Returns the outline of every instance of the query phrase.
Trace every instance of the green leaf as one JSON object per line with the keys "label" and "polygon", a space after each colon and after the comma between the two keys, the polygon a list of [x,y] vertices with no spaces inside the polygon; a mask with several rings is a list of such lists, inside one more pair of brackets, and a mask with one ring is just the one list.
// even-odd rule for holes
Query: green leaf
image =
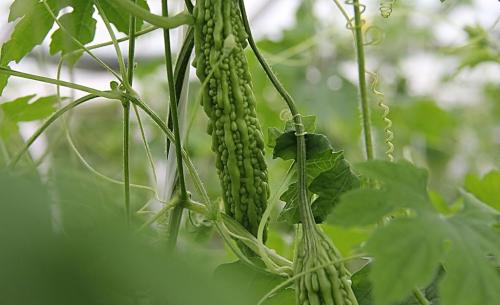
{"label": "green leaf", "polygon": [[278,128],[274,127],[270,127],[269,129],[268,127],[268,147],[273,148],[276,146],[276,141],[283,133]]}
{"label": "green leaf", "polygon": [[55,105],[58,101],[58,97],[54,95],[40,98],[30,104],[29,101],[36,95],[30,95],[28,96],[21,97],[13,101],[0,104],[0,108],[3,112],[4,116],[8,117],[11,121],[16,122],[25,122],[39,120],[47,117],[52,114],[55,110]]}
{"label": "green leaf", "polygon": [[72,1],[73,11],[70,13],[65,14],[59,18],[59,21],[69,34],[59,28],[51,35],[50,54],[53,55],[60,51],[65,54],[80,48],[71,38],[70,35],[72,36],[82,44],[90,43],[94,38],[96,27],[96,20],[92,18],[94,12],[93,1]]}
{"label": "green leaf", "polygon": [[470,174],[466,176],[465,184],[465,188],[474,195],[482,201],[487,204],[500,211],[500,171],[491,171],[487,174],[481,178],[477,176]]}
{"label": "green leaf", "polygon": [[[372,264],[368,264],[360,270],[354,274],[351,278],[352,282],[352,287],[357,299],[359,305],[373,305],[373,286],[370,280],[370,275],[372,271]],[[425,296],[428,301],[433,305],[440,305],[439,300],[437,292],[437,287],[442,275],[440,271],[439,273],[433,280],[431,284],[421,291]],[[401,305],[422,305],[413,294],[403,301],[394,304]]]}
{"label": "green leaf", "polygon": [[357,225],[362,226],[375,224],[380,221],[383,217],[399,209],[403,209],[412,208],[418,211],[429,209],[433,209],[427,193],[427,171],[417,168],[407,162],[402,162],[394,163],[376,160],[358,164],[355,168],[360,174],[369,179],[376,180],[380,185],[380,190],[370,189],[360,189],[346,193],[332,213],[329,219],[331,223],[340,225],[349,226]]}
{"label": "green leaf", "polygon": [[[376,231],[367,243],[367,250],[374,258],[373,269],[370,275],[374,288],[374,297],[376,304],[390,304],[403,300],[408,297],[413,288],[426,286],[434,277],[444,252],[443,235],[439,230],[442,226],[438,217],[399,219],[391,222],[391,224]],[[429,228],[433,228],[431,233]]]}
{"label": "green leaf", "polygon": [[[0,66],[7,66],[10,62],[14,61],[18,63],[24,57],[36,46],[41,44],[54,24],[54,20],[43,3],[36,3],[30,8],[27,2],[18,0],[13,5],[14,12],[11,17],[15,19],[23,15],[23,17],[16,25],[8,41],[2,45],[0,56]],[[2,75],[0,79],[0,96],[6,86],[8,77]],[[55,0],[48,0],[49,7],[56,7]]]}
{"label": "green leaf", "polygon": [[343,195],[328,219],[330,223],[347,227],[354,226],[364,226],[376,224],[385,216],[391,213],[395,207],[386,200],[386,195],[377,191],[368,189],[357,189]]}
{"label": "green leaf", "polygon": [[36,5],[38,1],[36,0],[15,0],[10,7],[8,22],[11,22],[28,14],[33,10]]}
{"label": "green leaf", "polygon": [[[340,195],[345,192],[359,185],[359,180],[350,170],[348,163],[343,159],[343,152],[335,152],[328,150],[312,159],[306,161],[307,182],[309,191],[319,196],[312,202],[312,209],[316,222],[322,222],[330,212],[332,208],[337,202]],[[298,194],[297,183],[293,182],[289,187],[279,198],[286,203],[279,218],[292,224],[300,222],[300,215],[298,207]]]}
{"label": "green leaf", "polygon": [[[106,16],[109,20],[117,29],[119,31],[123,33],[128,34],[129,30],[129,15],[125,12],[117,5],[111,1],[101,1],[100,4]],[[138,0],[136,3],[145,9],[150,10],[146,0]],[[137,19],[136,24],[136,29],[137,31],[142,28],[143,22],[141,19]]]}
{"label": "green leaf", "polygon": [[340,195],[352,189],[359,187],[360,183],[358,177],[351,172],[350,165],[343,159],[339,159],[337,163],[330,169],[321,173],[313,180],[309,186],[309,190],[313,193],[317,194],[318,198],[312,203],[317,222],[322,222],[331,211],[334,205],[338,202]]}
{"label": "green leaf", "polygon": [[[254,305],[267,293],[281,283],[286,279],[276,275],[251,268],[240,261],[220,265],[216,270],[214,276],[214,281],[224,283],[226,290],[231,291],[235,295],[245,296],[238,301],[238,305]],[[295,295],[293,289],[284,289],[262,304],[269,305],[293,304],[295,300]],[[230,283],[227,279],[231,279]]]}
{"label": "green leaf", "polygon": [[[284,160],[289,160],[296,159],[297,151],[297,138],[294,131],[289,131],[284,133],[276,139],[276,143],[273,152],[273,159],[280,158]],[[305,135],[306,145],[306,155],[307,159],[313,159],[325,152],[332,149],[327,137],[321,134],[315,134],[311,133]]]}
{"label": "green leaf", "polygon": [[[308,115],[310,116],[302,116],[302,122],[304,126],[304,130],[309,133],[314,133],[316,129],[316,116],[312,115]],[[284,130],[285,132],[290,131],[295,131],[295,124],[293,120],[294,119],[286,121]]]}
{"label": "green leaf", "polygon": [[[440,304],[446,305],[494,304],[500,297],[500,275],[495,269],[495,263],[500,257],[500,213],[482,202],[470,194],[463,192],[463,205],[459,211],[451,210],[445,215],[438,212],[431,203],[426,189],[427,177],[426,172],[406,163],[386,163],[379,161],[371,161],[358,166],[359,170],[372,180],[370,188],[351,191],[344,195],[332,214],[335,222],[340,222],[348,226],[363,226],[381,220],[383,216],[397,210],[404,212],[391,215],[397,218],[385,219],[384,225],[375,230],[367,242],[365,250],[374,260],[370,279],[373,284],[373,294],[376,305],[387,305],[402,301],[410,295],[413,289],[427,286],[442,264],[446,271],[439,286]],[[356,214],[360,220],[356,225]]]}

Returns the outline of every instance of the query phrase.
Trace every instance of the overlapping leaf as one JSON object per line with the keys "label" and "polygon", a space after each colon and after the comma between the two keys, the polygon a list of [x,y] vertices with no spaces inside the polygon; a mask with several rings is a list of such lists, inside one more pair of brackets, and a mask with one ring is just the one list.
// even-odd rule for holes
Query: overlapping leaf
{"label": "overlapping leaf", "polygon": [[427,286],[435,276],[441,265],[447,270],[439,284],[440,303],[444,305],[494,304],[500,297],[500,276],[495,269],[494,261],[500,256],[500,232],[497,227],[500,222],[500,214],[468,193],[463,193],[463,207],[457,212],[449,216],[441,215],[432,205],[426,190],[427,176],[425,171],[405,162],[396,164],[380,161],[370,161],[358,166],[360,173],[373,180],[376,187],[352,191],[344,195],[329,219],[334,223],[349,226],[360,226],[381,223],[389,215],[396,217],[377,229],[366,244],[365,250],[375,258],[370,278],[374,288],[373,293],[375,304],[386,305],[401,301],[408,297],[413,289]]}

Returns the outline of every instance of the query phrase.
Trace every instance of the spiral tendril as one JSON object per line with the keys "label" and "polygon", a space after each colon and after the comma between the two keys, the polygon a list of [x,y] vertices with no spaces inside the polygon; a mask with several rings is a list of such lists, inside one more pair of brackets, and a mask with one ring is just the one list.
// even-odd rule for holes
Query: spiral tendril
{"label": "spiral tendril", "polygon": [[389,18],[393,10],[393,5],[395,4],[396,0],[380,0],[380,2],[379,7],[381,16],[385,18]]}
{"label": "spiral tendril", "polygon": [[384,129],[384,135],[385,133],[384,142],[386,143],[387,149],[385,153],[389,161],[394,162],[394,157],[393,153],[395,148],[393,142],[394,138],[394,134],[392,128],[393,123],[389,117],[390,112],[390,108],[385,102],[385,96],[382,92],[377,89],[379,81],[379,77],[377,73],[370,72],[366,72],[371,76],[372,80],[370,86],[371,92],[377,97],[378,101],[378,105],[382,110],[382,118],[385,124]]}

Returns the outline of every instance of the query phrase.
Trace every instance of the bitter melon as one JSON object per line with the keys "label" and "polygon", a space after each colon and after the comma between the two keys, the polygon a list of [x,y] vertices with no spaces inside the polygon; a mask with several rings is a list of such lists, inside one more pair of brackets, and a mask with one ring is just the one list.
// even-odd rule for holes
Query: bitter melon
{"label": "bitter melon", "polygon": [[210,121],[208,131],[212,138],[212,149],[216,154],[216,168],[222,187],[225,212],[236,220],[254,235],[257,235],[259,223],[267,204],[269,193],[267,168],[264,156],[264,142],[255,107],[256,102],[244,49],[248,42],[237,0],[198,0],[194,9],[195,25],[195,51],[196,57],[194,61],[198,78],[207,85],[203,87],[202,105]]}

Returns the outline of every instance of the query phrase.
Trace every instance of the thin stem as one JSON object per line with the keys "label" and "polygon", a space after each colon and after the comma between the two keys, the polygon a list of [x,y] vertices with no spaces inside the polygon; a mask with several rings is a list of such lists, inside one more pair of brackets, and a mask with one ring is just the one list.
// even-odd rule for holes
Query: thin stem
{"label": "thin stem", "polygon": [[110,99],[120,99],[120,95],[118,95],[114,92],[110,91],[102,91],[98,90],[71,82],[63,81],[58,80],[37,75],[26,73],[14,70],[4,67],[0,66],[0,73],[8,75],[37,81],[61,86],[78,90],[92,94],[102,97]]}
{"label": "thin stem", "polygon": [[[176,157],[180,188],[180,197],[181,205],[175,207],[170,216],[169,226],[168,230],[169,234],[168,241],[169,248],[175,247],[177,240],[183,208],[182,204],[188,199],[188,194],[184,177],[183,164],[181,155],[182,147],[179,123],[177,102],[178,102],[173,71],[173,65],[169,29],[163,29],[164,42],[164,46],[168,84],[169,86],[169,91],[171,112],[175,141]],[[168,0],[162,0],[162,14],[164,17],[168,17]]]}
{"label": "thin stem", "polygon": [[127,75],[127,71],[123,57],[118,43],[115,35],[108,18],[107,18],[106,14],[100,5],[99,0],[93,0],[96,6],[109,34],[114,46],[121,75],[122,75],[122,83],[126,88],[127,90],[131,89],[130,86]]}
{"label": "thin stem", "polygon": [[[126,100],[122,100],[123,108],[123,165],[124,187],[124,195],[126,214],[127,220],[129,224],[131,220],[130,197],[130,166],[129,159],[130,153],[129,149],[130,141],[130,102]],[[129,42],[128,57],[127,76],[126,81],[129,83],[127,88],[131,88],[133,83],[134,69],[135,43],[135,34],[136,20],[134,16],[130,14],[129,21]],[[112,39],[115,50],[118,57],[119,66],[123,74],[125,70],[124,63],[118,43],[105,14],[100,9],[100,12]],[[137,0],[130,0],[135,4]]]}
{"label": "thin stem", "polygon": [[194,19],[191,15],[184,12],[170,17],[160,16],[153,14],[141,7],[135,4],[128,0],[109,0],[118,6],[122,9],[140,19],[146,21],[151,24],[165,29],[169,29],[184,25],[190,25],[194,23]]}
{"label": "thin stem", "polygon": [[363,6],[360,4],[360,0],[353,0],[354,14],[355,43],[356,47],[358,69],[359,85],[360,102],[362,118],[362,122],[364,135],[364,141],[366,154],[366,158],[371,161],[374,157],[374,153],[372,137],[370,112],[367,93],[367,86],[365,66],[364,39],[362,31],[362,22],[361,15]]}
{"label": "thin stem", "polygon": [[124,188],[124,194],[125,206],[126,218],[129,224],[131,219],[130,196],[130,173],[129,156],[130,154],[129,149],[130,141],[129,143],[130,123],[130,101],[122,101],[123,109],[123,166]]}
{"label": "thin stem", "polygon": [[[165,134],[169,140],[175,143],[175,137],[171,130],[167,126],[156,113],[137,97],[125,93],[124,96],[126,98],[130,101],[135,104],[145,112]],[[210,203],[211,201],[201,179],[198,174],[190,158],[186,151],[182,148],[182,157],[189,172],[193,180],[193,182],[197,190],[202,197],[205,202]]]}
{"label": "thin stem", "polygon": [[[159,28],[160,27],[154,26],[151,26],[147,27],[142,30],[135,32],[135,36],[136,38],[151,32]],[[105,42],[92,45],[86,47],[87,50],[92,50],[113,45],[114,42],[110,40],[110,41]],[[68,56],[73,55],[79,52],[82,52],[83,49],[80,48],[80,49],[72,51],[63,55],[63,57],[67,57]],[[115,39],[119,43],[124,42],[129,40],[129,36],[128,35],[123,37]]]}
{"label": "thin stem", "polygon": [[413,288],[413,293],[415,297],[419,303],[421,305],[431,305],[430,301],[428,300],[427,299],[425,296],[419,289],[415,288],[414,290]]}

